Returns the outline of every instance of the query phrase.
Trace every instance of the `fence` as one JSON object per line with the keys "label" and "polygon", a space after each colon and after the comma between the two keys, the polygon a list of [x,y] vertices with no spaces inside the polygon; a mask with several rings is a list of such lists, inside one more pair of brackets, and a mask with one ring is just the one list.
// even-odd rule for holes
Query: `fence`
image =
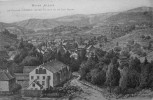
{"label": "fence", "polygon": [[42,93],[42,90],[23,90],[23,95],[26,97],[40,97]]}
{"label": "fence", "polygon": [[14,94],[12,92],[6,91],[0,91],[0,96],[8,96]]}

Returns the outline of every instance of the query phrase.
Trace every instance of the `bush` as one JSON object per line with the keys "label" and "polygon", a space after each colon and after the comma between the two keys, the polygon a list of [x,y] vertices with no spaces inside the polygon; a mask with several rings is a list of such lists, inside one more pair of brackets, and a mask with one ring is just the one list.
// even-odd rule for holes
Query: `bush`
{"label": "bush", "polygon": [[146,37],[143,35],[139,36],[143,39]]}
{"label": "bush", "polygon": [[113,92],[118,95],[122,93],[122,91],[121,87],[118,86],[114,88]]}
{"label": "bush", "polygon": [[117,46],[114,48],[115,53],[116,52],[120,52],[122,49],[121,47]]}
{"label": "bush", "polygon": [[124,94],[133,94],[137,92],[137,89],[131,88],[130,88],[126,90],[125,89]]}
{"label": "bush", "polygon": [[135,71],[129,71],[127,82],[127,87],[130,88],[134,88],[138,86],[139,86],[140,82],[139,79],[140,81],[140,76],[139,78],[140,74]]}
{"label": "bush", "polygon": [[150,36],[146,36],[146,37],[144,38],[148,40],[152,38]]}
{"label": "bush", "polygon": [[[94,70],[91,72],[91,82],[94,84],[99,85],[103,85],[106,79],[106,73],[103,71],[98,72]],[[93,71],[94,71],[96,72],[92,74]]]}

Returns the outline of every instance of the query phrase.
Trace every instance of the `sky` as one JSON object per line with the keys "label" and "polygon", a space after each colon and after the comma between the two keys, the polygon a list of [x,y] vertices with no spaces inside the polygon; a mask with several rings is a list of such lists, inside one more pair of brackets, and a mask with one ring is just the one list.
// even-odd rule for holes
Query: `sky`
{"label": "sky", "polygon": [[148,6],[152,7],[153,5],[153,0],[0,0],[0,22],[5,22],[9,23],[13,22],[20,21],[32,18],[43,19],[48,19],[71,15],[78,14],[94,14],[99,13],[114,12],[118,12],[127,10],[138,7],[144,6]]}

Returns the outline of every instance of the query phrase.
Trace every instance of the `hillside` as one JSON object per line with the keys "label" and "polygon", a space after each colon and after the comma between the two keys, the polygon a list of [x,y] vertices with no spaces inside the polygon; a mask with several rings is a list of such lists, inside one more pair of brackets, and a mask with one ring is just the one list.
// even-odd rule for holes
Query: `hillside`
{"label": "hillside", "polygon": [[149,7],[140,7],[138,8],[133,9],[123,12],[122,12],[116,15],[109,17],[106,21],[106,23],[113,24],[130,24],[145,23],[149,23],[153,21],[153,8]]}
{"label": "hillside", "polygon": [[21,36],[22,36],[34,33],[34,31],[32,30],[26,29],[22,27],[12,24],[8,23],[4,23],[0,22],[0,32],[4,31],[6,29],[12,34],[14,34],[18,36],[19,39]]}
{"label": "hillside", "polygon": [[112,39],[120,37],[125,35],[129,33],[138,28],[146,28],[151,27],[153,26],[152,21],[153,23],[153,14],[152,10],[153,8],[149,7],[140,7],[138,8],[132,9],[127,11],[121,12],[117,14],[111,16],[102,21],[99,21],[99,23],[95,24],[91,30],[85,33],[89,34],[87,33],[89,33],[105,35],[109,38]]}
{"label": "hillside", "polygon": [[96,24],[100,22],[101,22],[109,17],[114,15],[118,13],[105,13],[101,14],[95,14],[87,15],[79,14],[75,15],[67,16],[51,19],[31,19],[18,22],[12,24],[14,24],[18,26],[24,27],[28,29],[40,30],[51,29],[53,28],[61,25],[70,26],[82,27],[87,26],[92,24]]}
{"label": "hillside", "polygon": [[[11,33],[16,34],[19,36],[17,37],[26,36],[24,37],[43,35],[49,35],[47,34],[54,35],[52,34],[61,35],[74,35],[74,33],[78,35],[88,35],[92,34],[97,35],[104,35],[108,37],[109,39],[113,39],[124,36],[125,35],[135,30],[137,26],[140,27],[151,27],[153,26],[152,23],[153,20],[152,15],[152,8],[150,7],[140,7],[138,8],[116,13],[117,12],[115,12],[96,14],[85,15],[81,14],[74,15],[61,17],[52,19],[31,19],[13,23],[8,24],[4,23],[0,23],[0,30],[8,29]],[[84,29],[84,28],[88,28],[89,29]]]}
{"label": "hillside", "polygon": [[150,29],[141,29],[135,30],[128,34],[124,36],[114,39],[110,42],[109,42],[103,47],[107,50],[115,47],[117,42],[118,42],[119,46],[124,47],[127,43],[129,40],[133,40],[138,43],[142,45],[145,45],[145,42],[147,43],[148,41],[143,41],[141,37],[141,35],[150,36],[153,38],[153,33],[152,35],[153,31],[153,28],[148,28]]}
{"label": "hillside", "polygon": [[144,6],[145,7],[140,7],[129,10],[126,12],[146,12],[147,11],[148,12],[153,11],[153,8],[152,7],[148,7]]}
{"label": "hillside", "polygon": [[0,32],[0,50],[4,50],[4,46],[11,45],[13,45],[17,43],[17,36],[13,34],[9,34],[11,33],[7,30],[2,31],[4,32]]}

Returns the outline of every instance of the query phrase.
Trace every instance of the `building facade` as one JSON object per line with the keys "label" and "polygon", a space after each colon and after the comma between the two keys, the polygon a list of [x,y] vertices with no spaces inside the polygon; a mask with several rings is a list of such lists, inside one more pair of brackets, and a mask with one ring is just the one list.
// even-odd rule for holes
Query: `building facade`
{"label": "building facade", "polygon": [[68,66],[59,61],[55,60],[51,61],[47,63],[41,65],[37,67],[29,73],[29,87],[26,89],[35,90],[46,89],[48,88],[57,86],[61,84],[67,80],[70,79],[71,75],[71,72]]}

